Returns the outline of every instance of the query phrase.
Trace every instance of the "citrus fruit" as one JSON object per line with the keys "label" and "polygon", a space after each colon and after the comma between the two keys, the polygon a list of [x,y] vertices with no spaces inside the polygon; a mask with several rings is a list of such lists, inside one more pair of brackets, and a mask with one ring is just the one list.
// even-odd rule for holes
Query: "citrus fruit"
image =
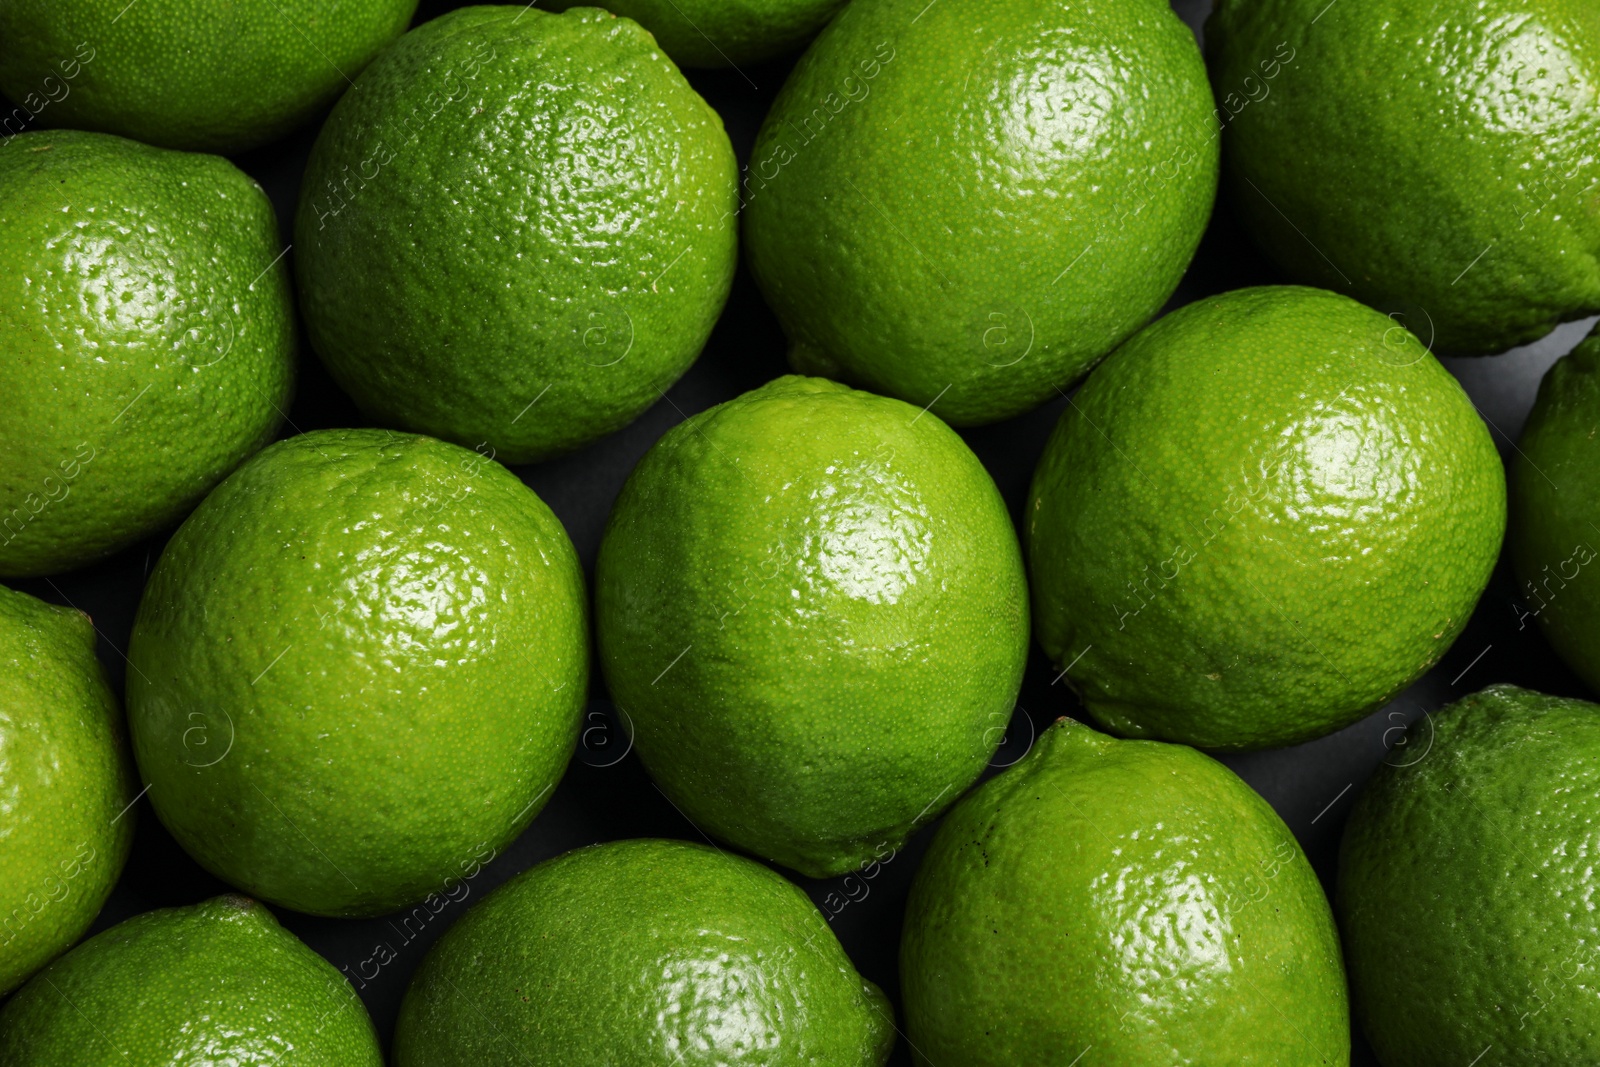
{"label": "citrus fruit", "polygon": [[1206,26],[1213,84],[1225,128],[1225,180],[1237,213],[1268,256],[1300,281],[1345,292],[1375,307],[1404,315],[1406,325],[1439,351],[1488,354],[1540,337],[1560,322],[1600,311],[1600,215],[1594,206],[1599,178],[1591,117],[1600,101],[1600,7],[1583,0],[1484,0],[1467,6],[1426,0],[1384,0],[1331,4],[1326,0],[1221,0]]}
{"label": "citrus fruit", "polygon": [[1215,193],[1218,149],[1212,103],[1196,42],[1164,0],[1136,0],[1100,7],[1022,0],[861,0],[846,7],[799,61],[761,129],[740,189],[751,270],[790,338],[794,369],[845,380],[931,409],[954,426],[1011,417],[1055,396],[1155,313],[1173,292],[1201,238]]}
{"label": "citrus fruit", "polygon": [[965,798],[941,824],[916,875],[907,908],[900,963],[908,1041],[924,1063],[948,1067],[1066,1065],[1092,1047],[1094,1062],[1112,1064],[1348,1065],[1350,1032],[1339,941],[1327,900],[1297,841],[1265,801],[1222,765],[1185,746],[1108,738],[1068,719],[1043,731],[1030,755]]}
{"label": "citrus fruit", "polygon": [[575,743],[587,682],[587,625],[582,573],[566,532],[542,501],[503,468],[479,454],[430,439],[380,430],[317,431],[276,443],[227,479],[173,536],[150,578],[131,636],[128,705],[134,751],[156,813],[185,849],[214,874],[270,901],[321,915],[375,915],[424,898],[475,856],[504,847],[532,820],[559,779]]}
{"label": "citrus fruit", "polygon": [[1594,974],[1600,959],[1600,926],[1587,902],[1594,890],[1593,856],[1600,813],[1600,706],[1496,684],[1412,725],[1360,795],[1345,829],[1339,861],[1337,908],[1345,940],[1355,1013],[1384,1067],[1444,1067],[1479,1060],[1486,1064],[1590,1063],[1600,1059],[1600,1010]]}
{"label": "citrus fruit", "polygon": [[395,1067],[456,1067],[461,1064],[606,1064],[612,1067],[686,1067],[759,1064],[765,1067],[881,1067],[895,1039],[890,1006],[880,990],[858,974],[823,918],[801,889],[754,862],[691,843],[632,839],[569,852],[520,874],[469,911],[429,953],[406,993],[395,1035]]}
{"label": "citrus fruit", "polygon": [[1600,689],[1600,568],[1590,566],[1600,555],[1600,479],[1595,475],[1596,429],[1600,424],[1600,335],[1593,335],[1547,371],[1511,463],[1509,539],[1513,564],[1521,583],[1516,607],[1519,631],[1536,619],[1546,638],[1566,663],[1593,689]]}
{"label": "citrus fruit", "polygon": [[221,158],[159,149],[103,134],[65,131],[22,134],[0,152],[0,396],[0,576],[54,573],[100,559],[178,520],[239,462],[270,440],[287,405],[293,377],[293,308],[272,206],[258,184]]}
{"label": "citrus fruit", "polygon": [[488,6],[457,10],[411,31],[369,68],[331,114],[308,163],[296,220],[297,272],[309,339],[335,378],[370,418],[476,447],[485,443],[506,463],[528,462],[583,445],[625,425],[658,399],[698,356],[729,293],[736,253],[734,156],[720,120],[637,24],[590,7],[557,15],[530,7]]}
{"label": "citrus fruit", "polygon": [[1168,315],[1127,342],[1091,376],[1055,429],[1035,472],[1026,526],[1039,640],[1096,721],[1116,733],[1235,750],[1277,747],[1331,734],[1387,701],[1438,661],[1465,625],[1497,559],[1505,522],[1504,472],[1486,429],[1457,381],[1396,321],[1331,292],[1291,287],[1262,287],[1207,298]]}
{"label": "citrus fruit", "polygon": [[248,1064],[252,1067],[381,1067],[383,1060],[371,1021],[348,983],[331,965],[282,928],[266,908],[242,896],[221,896],[196,905],[145,912],[97,935],[46,969],[0,1010],[0,1061],[11,1067],[150,1067]]}
{"label": "citrus fruit", "polygon": [[[604,6],[614,13],[635,20],[651,32],[665,53],[681,66],[711,68],[758,63],[798,48],[814,35],[842,5],[844,0],[606,0]],[[548,6],[558,11],[583,5],[583,0],[557,0]]]}
{"label": "citrus fruit", "polygon": [[94,653],[95,631],[87,616],[0,586],[0,997],[74,942],[88,929],[120,873],[132,840],[132,771],[122,734],[121,711]]}
{"label": "citrus fruit", "polygon": [[599,552],[596,573],[596,623],[601,660],[612,696],[634,724],[635,749],[666,794],[699,828],[817,878],[880,860],[960,795],[989,761],[1010,719],[1027,654],[1028,608],[1019,548],[1003,502],[984,468],[956,435],[933,414],[823,380],[790,376],[702,413],[668,432],[638,464],[614,506]]}
{"label": "citrus fruit", "polygon": [[8,0],[0,6],[0,91],[42,123],[108,132],[171,148],[234,153],[266,143],[302,124],[331,102],[383,47],[405,30],[418,0],[235,0],[222,6],[198,0]]}

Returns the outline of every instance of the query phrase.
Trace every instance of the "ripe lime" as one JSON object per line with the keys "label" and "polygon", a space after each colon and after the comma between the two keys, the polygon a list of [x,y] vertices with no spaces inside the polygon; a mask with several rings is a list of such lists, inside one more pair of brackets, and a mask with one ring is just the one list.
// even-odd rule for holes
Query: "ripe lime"
{"label": "ripe lime", "polygon": [[336,379],[372,418],[474,447],[485,443],[505,462],[522,464],[577,447],[624,426],[652,404],[698,357],[730,289],[736,254],[734,157],[722,122],[637,24],[589,7],[557,15],[526,6],[482,6],[458,10],[419,27],[382,55],[333,110],[308,163],[295,225],[301,302],[311,341]]}
{"label": "ripe lime", "polygon": [[215,874],[267,900],[321,915],[375,915],[418,900],[519,834],[547,800],[574,747],[587,681],[587,627],[582,575],[574,550],[556,516],[508,471],[483,456],[435,440],[380,430],[318,431],[277,443],[244,466],[207,498],[169,543],[150,579],[131,638],[128,710],[134,750],[158,816],[190,854]]}
{"label": "ripe lime", "polygon": [[1026,584],[1014,531],[994,483],[960,438],[929,412],[820,379],[785,377],[694,417],[666,434],[637,466],[613,509],[596,566],[596,614],[601,658],[612,694],[635,724],[637,751],[666,793],[700,828],[813,876],[837,875],[882,858],[961,794],[983,769],[1009,723],[1028,648]]}
{"label": "ripe lime", "polygon": [[81,613],[48,605],[24,594],[0,587],[0,995],[4,995],[86,932],[123,868],[133,837],[132,772],[123,737],[121,712],[94,654],[95,633],[89,619]]}
{"label": "ripe lime", "polygon": [[1266,253],[1302,281],[1350,293],[1371,306],[1404,314],[1406,325],[1443,352],[1492,353],[1537,338],[1561,321],[1600,311],[1600,214],[1594,207],[1600,180],[1591,119],[1600,102],[1600,9],[1592,0],[1481,0],[1467,5],[1427,0],[1221,0],[1206,27],[1214,87],[1226,124],[1226,177],[1237,211]]}
{"label": "ripe lime", "polygon": [[1296,840],[1266,802],[1223,766],[1185,746],[1115,740],[1064,719],[1044,732],[1031,754],[963,800],[938,829],[911,891],[900,958],[908,1037],[924,1063],[945,1067],[1034,1067],[1073,1060],[1111,1064],[1233,1064],[1260,1067],[1347,1067],[1350,1029],[1339,943],[1328,902]]}
{"label": "ripe lime", "polygon": [[1465,625],[1497,559],[1505,521],[1504,472],[1486,429],[1457,381],[1396,321],[1331,292],[1291,287],[1240,290],[1189,305],[1142,331],[1097,369],[1059,423],[1036,470],[1026,528],[1040,641],[1096,720],[1115,732],[1222,749],[1268,748],[1310,740],[1346,726],[1406,687],[1439,660]]}
{"label": "ripe lime", "polygon": [[527,870],[473,908],[429,953],[406,995],[395,1036],[395,1067],[458,1067],[463,1064],[603,1064],[619,1067],[758,1065],[765,1067],[882,1067],[895,1040],[890,1006],[879,988],[859,976],[818,910],[798,887],[751,861],[675,840],[631,840],[577,850]]}
{"label": "ripe lime", "polygon": [[293,374],[293,306],[272,206],[258,184],[221,158],[164,150],[101,134],[66,131],[23,134],[0,148],[0,333],[0,486],[0,576],[49,574],[93,562],[177,521],[237,464],[271,439],[288,404]]}
{"label": "ripe lime", "polygon": [[764,123],[742,185],[751,269],[789,336],[794,369],[839,378],[931,409],[954,426],[988,422],[1019,414],[1055,396],[1155,313],[1175,289],[1206,227],[1217,183],[1218,143],[1211,98],[1196,41],[1164,0],[1129,0],[1096,6],[1028,0],[857,0],[842,11],[799,62]]}

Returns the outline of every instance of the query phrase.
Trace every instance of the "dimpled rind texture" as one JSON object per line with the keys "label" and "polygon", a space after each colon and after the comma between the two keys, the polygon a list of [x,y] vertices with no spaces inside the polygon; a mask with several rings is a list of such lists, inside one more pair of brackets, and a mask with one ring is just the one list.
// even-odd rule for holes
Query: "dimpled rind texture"
{"label": "dimpled rind texture", "polygon": [[923,1064],[951,1067],[1066,1067],[1092,1046],[1094,1063],[1117,1065],[1344,1067],[1349,1063],[1349,1017],[1338,936],[1327,900],[1298,843],[1267,803],[1225,767],[1189,748],[1152,742],[1120,742],[1063,719],[1042,734],[1033,752],[960,803],[938,829],[911,888],[901,949],[901,974],[908,1040]]}
{"label": "dimpled rind texture", "polygon": [[1405,324],[1440,352],[1491,354],[1540,337],[1560,322],[1600,310],[1600,171],[1593,117],[1600,104],[1600,10],[1591,0],[1501,0],[1456,4],[1425,0],[1373,0],[1329,6],[1326,0],[1221,0],[1206,26],[1214,89],[1225,123],[1225,182],[1242,221],[1268,255],[1300,281],[1349,293],[1372,306],[1405,315]]}
{"label": "dimpled rind texture", "polygon": [[[602,6],[616,14],[635,20],[651,32],[664,52],[682,67],[712,68],[759,63],[803,46],[843,5],[843,0],[604,0]],[[546,6],[557,11],[581,5],[580,0],[556,0]]]}
{"label": "dimpled rind texture", "polygon": [[328,105],[381,49],[405,31],[418,0],[194,0],[6,0],[0,4],[0,90],[21,110],[0,118],[18,120],[31,111],[45,124],[102,131],[172,148],[232,154],[256,147],[290,132]]}
{"label": "dimpled rind texture", "polygon": [[1546,373],[1511,464],[1509,540],[1512,560],[1519,582],[1515,605],[1521,630],[1534,618],[1557,653],[1594,690],[1600,690],[1600,567],[1591,566],[1600,556],[1600,411],[1600,335],[1593,334]]}
{"label": "dimpled rind texture", "polygon": [[0,147],[0,396],[0,576],[51,574],[98,560],[178,520],[238,463],[270,441],[290,400],[294,354],[293,302],[272,206],[258,184],[221,158],[169,151],[102,134],[66,131],[21,134]]}
{"label": "dimpled rind texture", "polygon": [[93,937],[40,974],[0,1011],[0,1061],[11,1067],[184,1067],[293,1065],[297,1067],[382,1067],[383,1059],[372,1023],[352,988],[335,968],[282,927],[265,907],[244,897],[224,896],[191,906],[145,912]]}
{"label": "dimpled rind texture", "polygon": [[189,853],[214,874],[266,900],[313,914],[376,915],[421,899],[486,849],[497,850],[519,835],[546,802],[573,750],[587,686],[587,610],[580,563],[559,521],[531,490],[488,458],[432,439],[377,430],[316,431],[274,444],[224,482],[179,529],[154,569],[131,634],[128,706],[135,753],[157,815]]}
{"label": "dimpled rind texture", "polygon": [[975,781],[1005,733],[1025,665],[1029,631],[1026,583],[1017,538],[998,491],[975,455],[936,415],[820,379],[785,377],[692,418],[666,434],[636,467],[613,509],[596,564],[596,612],[601,661],[613,696],[634,725],[637,752],[656,781],[697,827],[816,878],[840,874],[883,858]]}
{"label": "dimpled rind texture", "polygon": [[1217,181],[1219,138],[1204,67],[1193,36],[1163,0],[939,0],[860,0],[839,13],[797,65],[763,125],[741,187],[750,268],[789,336],[794,369],[844,380],[933,410],[952,425],[987,423],[1021,413],[1053,397],[1153,315],[1173,292],[1207,225]]}
{"label": "dimpled rind texture", "polygon": [[637,24],[588,7],[557,15],[521,6],[458,9],[411,32],[373,64],[335,109],[317,141],[304,179],[296,224],[299,291],[309,337],[333,375],[370,418],[472,446],[487,442],[504,462],[526,463],[581,446],[629,423],[656,400],[697,358],[726,300],[736,260],[736,163],[722,122]]}
{"label": "dimpled rind texture", "polygon": [[1280,747],[1332,733],[1390,699],[1439,660],[1465,625],[1492,572],[1505,527],[1505,474],[1487,431],[1462,388],[1413,335],[1391,319],[1336,293],[1293,287],[1262,287],[1204,299],[1167,316],[1129,341],[1094,373],[1057,425],[1035,472],[1025,526],[1040,643],[1098,722],[1114,733],[1234,750]]}
{"label": "dimpled rind texture", "polygon": [[1491,1048],[1483,1063],[1576,1064],[1600,1062],[1600,929],[1593,907],[1597,882],[1593,859],[1600,840],[1600,706],[1496,684],[1414,724],[1359,797],[1345,829],[1339,862],[1337,911],[1345,940],[1355,1015],[1384,1067],[1460,1067]]}
{"label": "dimpled rind texture", "polygon": [[9,992],[87,931],[119,875],[132,843],[134,815],[125,810],[134,797],[132,767],[126,751],[121,711],[94,653],[95,633],[88,617],[0,586],[0,997]]}
{"label": "dimpled rind texture", "polygon": [[686,842],[632,839],[580,849],[527,870],[470,910],[428,955],[405,996],[394,1040],[396,1067],[458,1067],[463,1064],[605,1064],[609,1067],[813,1067],[882,1067],[895,1039],[892,1010],[881,991],[858,974],[820,913],[799,888],[752,861]]}

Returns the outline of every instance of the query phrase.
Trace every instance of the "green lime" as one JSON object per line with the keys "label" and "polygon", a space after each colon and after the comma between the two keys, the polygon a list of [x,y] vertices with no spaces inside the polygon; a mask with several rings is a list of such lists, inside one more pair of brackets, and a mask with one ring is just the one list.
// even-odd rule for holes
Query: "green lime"
{"label": "green lime", "polygon": [[[803,46],[843,5],[846,0],[604,0],[604,6],[615,14],[634,19],[651,32],[664,52],[681,66],[710,68],[759,63]],[[556,0],[548,6],[559,11],[584,5],[586,0]]]}
{"label": "green lime", "polygon": [[601,659],[611,693],[633,723],[639,757],[671,800],[703,830],[817,878],[839,874],[884,858],[975,781],[1005,734],[1025,664],[1028,640],[1026,585],[1017,540],[1003,501],[984,468],[956,434],[931,413],[820,379],[784,377],[692,418],[666,434],[640,462],[614,505],[596,568],[596,620]]}
{"label": "green lime", "polygon": [[1188,305],[1137,334],[1095,372],[1059,422],[1035,473],[1026,529],[1040,642],[1097,722],[1116,733],[1236,750],[1278,747],[1330,734],[1391,699],[1438,661],[1465,625],[1497,559],[1505,522],[1504,473],[1487,431],[1457,381],[1398,322],[1336,294],[1291,286],[1239,290]]}
{"label": "green lime", "polygon": [[382,1067],[382,1056],[371,1021],[349,984],[331,965],[281,927],[266,908],[242,896],[221,896],[197,905],[146,912],[97,935],[43,971],[0,1010],[0,1062],[13,1067],[213,1067],[294,1063],[295,1067]]}
{"label": "green lime", "polygon": [[604,1064],[610,1067],[882,1067],[894,1042],[892,1010],[879,988],[859,975],[818,910],[798,887],[754,862],[691,843],[632,839],[580,849],[538,865],[513,879],[468,912],[427,955],[403,1001],[394,1041],[396,1067],[459,1067],[464,1064]]}
{"label": "green lime", "polygon": [[1594,149],[1593,116],[1600,103],[1600,8],[1590,0],[1481,0],[1469,5],[1422,0],[1221,0],[1206,26],[1213,84],[1226,132],[1228,186],[1238,214],[1269,257],[1300,280],[1348,293],[1373,306],[1403,314],[1406,325],[1440,350],[1471,354],[1492,353],[1534,339],[1561,322],[1600,311],[1600,213],[1594,206],[1600,173]]}
{"label": "green lime", "polygon": [[1592,906],[1596,828],[1600,823],[1600,706],[1496,684],[1414,724],[1361,793],[1345,830],[1339,862],[1337,909],[1346,944],[1354,1012],[1385,1067],[1461,1067],[1478,1058],[1481,1064],[1585,1064],[1600,1061],[1600,999],[1596,998],[1596,968],[1600,966],[1600,926]]}
{"label": "green lime", "polygon": [[338,382],[371,418],[475,447],[486,443],[504,462],[525,463],[580,446],[624,426],[656,401],[699,355],[729,292],[736,256],[736,163],[720,119],[637,24],[588,7],[557,15],[529,6],[483,6],[456,10],[409,33],[374,63],[339,103],[317,141],[304,179],[296,222],[296,258],[301,304],[312,343]]}
{"label": "green lime", "polygon": [[1551,367],[1544,378],[1512,463],[1509,536],[1511,555],[1521,586],[1515,607],[1520,631],[1535,619],[1562,659],[1592,688],[1600,689],[1600,570],[1590,566],[1600,555],[1600,445],[1595,440],[1600,423],[1600,333],[1596,333]]}
{"label": "green lime", "polygon": [[1339,942],[1327,899],[1297,842],[1269,805],[1224,766],[1185,746],[1112,739],[1064,719],[1041,734],[1031,754],[962,801],[940,826],[911,887],[900,954],[908,1041],[924,1063],[944,1067],[1032,1067],[1069,1064],[1217,1064],[1295,1067],[1349,1064],[1350,1028]]}
{"label": "green lime", "polygon": [[93,562],[177,521],[237,464],[271,439],[288,404],[293,374],[293,304],[272,206],[258,184],[221,158],[159,149],[103,134],[64,131],[22,134],[0,148],[0,376],[0,576],[49,574]]}
{"label": "green lime", "polygon": [[0,817],[0,997],[78,939],[89,927],[112,888],[128,855],[132,837],[132,769],[125,750],[121,711],[94,653],[95,633],[88,617],[0,586]]}
{"label": "green lime", "polygon": [[153,572],[130,637],[128,711],[135,752],[156,814],[191,855],[218,876],[272,902],[320,915],[376,915],[416,901],[515,838],[548,799],[573,750],[587,683],[587,624],[582,572],[566,532],[542,501],[502,467],[481,455],[431,439],[376,430],[318,431],[274,444],[226,480],[178,530]]}
{"label": "green lime", "polygon": [[46,124],[104,131],[171,148],[233,153],[256,147],[291,131],[328,105],[379,51],[406,29],[418,0],[231,0],[223,5],[197,0],[7,0],[0,4],[0,91],[20,107],[0,120],[5,131],[30,113]]}
{"label": "green lime", "polygon": [[842,11],[797,65],[765,121],[741,185],[751,270],[788,333],[795,370],[835,377],[924,406],[954,425],[992,422],[1033,408],[1076,379],[1159,309],[1175,289],[1206,227],[1216,187],[1219,143],[1204,67],[1192,34],[1163,0],[1132,0],[1096,7],[1031,0],[857,0]]}

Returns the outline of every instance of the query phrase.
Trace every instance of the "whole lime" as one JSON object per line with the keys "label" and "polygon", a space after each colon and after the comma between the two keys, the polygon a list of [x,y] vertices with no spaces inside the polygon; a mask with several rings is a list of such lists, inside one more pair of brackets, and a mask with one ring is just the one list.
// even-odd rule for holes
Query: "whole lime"
{"label": "whole lime", "polygon": [[[681,66],[710,68],[759,63],[795,49],[807,42],[843,4],[846,0],[605,0],[604,6],[616,14],[632,18],[651,32],[665,53]],[[584,5],[585,0],[556,0],[548,6],[557,11]]]}
{"label": "whole lime", "polygon": [[606,1064],[612,1067],[812,1067],[882,1067],[895,1040],[891,1009],[879,988],[858,974],[821,915],[800,888],[754,862],[691,843],[633,839],[580,849],[540,864],[498,889],[452,927],[425,959],[405,997],[395,1035],[395,1067],[457,1067],[462,1064]]}
{"label": "whole lime", "polygon": [[293,306],[273,209],[261,187],[222,158],[163,150],[102,134],[64,131],[22,134],[0,152],[0,396],[0,576],[45,575],[96,561],[178,520],[237,464],[271,439],[288,403],[293,373]]}
{"label": "whole lime", "polygon": [[274,903],[327,916],[377,914],[423,898],[475,857],[500,849],[528,825],[559,780],[574,745],[587,682],[587,619],[581,569],[563,527],[538,497],[487,457],[435,440],[380,430],[318,431],[277,443],[244,466],[209,496],[171,540],[151,576],[130,637],[128,707],[134,750],[156,813],[186,850],[216,875]]}
{"label": "whole lime", "polygon": [[1350,1030],[1340,946],[1327,900],[1298,843],[1266,802],[1223,766],[1185,746],[1111,739],[1068,719],[1043,732],[1031,754],[962,801],[937,830],[910,892],[901,951],[901,975],[909,1042],[923,1063],[949,1067],[1026,1067],[1068,1063],[1092,1047],[1095,1062],[1113,1064],[1227,1064],[1290,1067],[1348,1064]]}
{"label": "whole lime", "polygon": [[0,91],[20,106],[10,119],[33,115],[48,124],[103,131],[173,148],[233,154],[272,141],[310,119],[342,92],[374,55],[406,29],[418,0],[236,0],[220,5],[200,0],[8,0],[0,5]]}
{"label": "whole lime", "polygon": [[1095,372],[1058,424],[1036,469],[1026,527],[1040,642],[1097,721],[1116,733],[1234,750],[1276,747],[1313,739],[1350,724],[1409,685],[1441,657],[1464,627],[1497,559],[1505,522],[1504,474],[1487,430],[1456,380],[1396,321],[1337,294],[1292,286],[1235,291],[1188,305],[1136,335]]}
{"label": "whole lime", "polygon": [[1440,349],[1467,354],[1492,353],[1539,337],[1561,321],[1600,312],[1600,214],[1594,207],[1600,169],[1594,149],[1593,114],[1600,101],[1600,7],[1587,0],[1484,0],[1471,4],[1441,4],[1431,0],[1379,0],[1334,4],[1325,0],[1220,0],[1206,27],[1215,94],[1225,116],[1226,180],[1237,212],[1266,253],[1300,281],[1344,291],[1367,303],[1405,316],[1406,325]]}
{"label": "whole lime", "polygon": [[123,739],[121,711],[94,653],[95,632],[88,617],[0,586],[0,997],[81,937],[95,918],[124,865],[132,840],[132,770]]}
{"label": "whole lime", "polygon": [[960,439],[933,414],[820,379],[785,377],[694,417],[667,433],[639,463],[614,506],[596,564],[596,618],[601,659],[612,694],[634,725],[637,753],[667,795],[697,827],[817,878],[839,874],[881,859],[963,793],[989,760],[1009,724],[1027,654],[1028,620],[1025,579],[1015,533],[994,482]]}
{"label": "whole lime", "polygon": [[1511,466],[1509,537],[1512,561],[1521,584],[1517,613],[1520,631],[1536,618],[1546,638],[1566,663],[1592,688],[1600,690],[1600,570],[1591,566],[1600,555],[1600,473],[1595,432],[1600,423],[1600,334],[1594,334],[1546,372]]}
{"label": "whole lime", "polygon": [[312,344],[342,387],[371,418],[475,447],[486,443],[506,462],[528,462],[577,447],[624,426],[659,398],[698,356],[729,293],[736,255],[735,158],[720,119],[637,24],[588,7],[559,15],[524,6],[484,6],[453,11],[406,35],[367,70],[335,108],[308,162],[295,225],[301,302]]}
{"label": "whole lime", "polygon": [[1594,891],[1594,853],[1600,817],[1600,706],[1496,684],[1416,723],[1366,786],[1347,822],[1339,860],[1337,909],[1346,944],[1354,1012],[1385,1067],[1444,1067],[1471,1063],[1574,1064],[1600,1061],[1600,1011],[1595,975],[1600,962],[1600,923],[1587,903]]}
{"label": "whole lime", "polygon": [[762,127],[742,187],[750,267],[789,336],[794,369],[838,378],[924,406],[957,426],[1017,415],[1056,395],[1155,313],[1175,289],[1206,227],[1218,177],[1217,127],[1197,43],[1164,0],[1133,0],[1097,7],[1030,0],[860,0],[843,9],[797,65]]}
{"label": "whole lime", "polygon": [[149,911],[98,934],[43,971],[0,1011],[0,1061],[11,1067],[166,1067],[170,1065],[293,1065],[297,1067],[381,1067],[383,1060],[374,1029],[361,1002],[337,970],[282,927],[265,907],[240,896],[221,896],[193,906]]}

